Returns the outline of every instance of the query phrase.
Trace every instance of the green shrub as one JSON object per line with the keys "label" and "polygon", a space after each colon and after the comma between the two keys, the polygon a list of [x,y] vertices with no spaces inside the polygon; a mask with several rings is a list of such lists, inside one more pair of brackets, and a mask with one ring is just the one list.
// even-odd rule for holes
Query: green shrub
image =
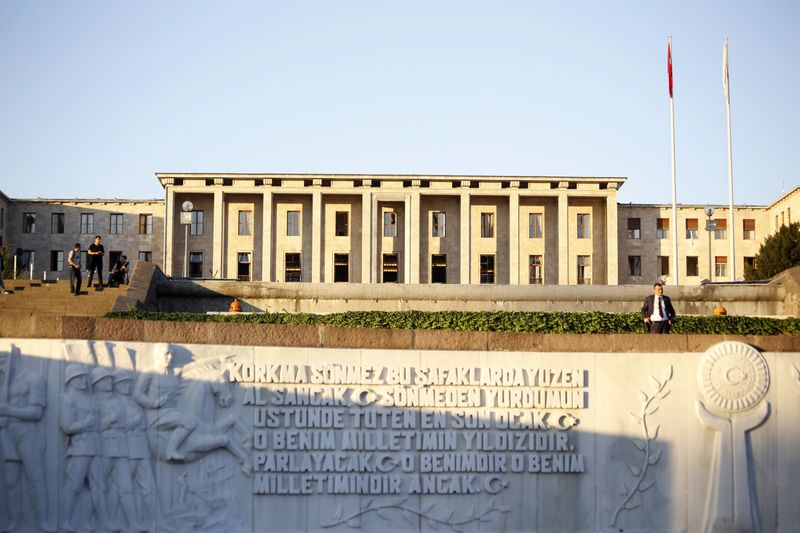
{"label": "green shrub", "polygon": [[[130,311],[107,314],[109,318],[187,322],[225,322],[249,324],[300,324],[355,328],[421,329],[432,330],[591,334],[618,333],[640,333],[644,331],[639,313],[611,313],[593,312],[577,313],[555,312],[458,312],[454,311],[434,312],[409,311],[405,312],[350,312],[322,315],[299,313],[267,313],[231,315],[195,313],[178,313]],[[792,335],[800,335],[800,318],[783,319],[736,316],[684,316],[677,319],[672,331],[679,334]]]}

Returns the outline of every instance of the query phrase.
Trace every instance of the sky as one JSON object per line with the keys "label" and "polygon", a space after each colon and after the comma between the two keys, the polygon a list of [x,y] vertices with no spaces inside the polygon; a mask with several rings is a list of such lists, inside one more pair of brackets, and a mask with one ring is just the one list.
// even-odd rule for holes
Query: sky
{"label": "sky", "polygon": [[574,176],[626,176],[617,200],[624,203],[672,203],[670,108],[666,68],[667,38],[672,35],[678,204],[728,204],[728,149],[726,111],[722,85],[722,39],[729,38],[734,203],[767,205],[800,184],[799,79],[796,26],[800,18],[799,1],[585,1],[275,0],[69,1],[0,1],[0,190],[12,198],[163,198],[155,172],[236,172]]}

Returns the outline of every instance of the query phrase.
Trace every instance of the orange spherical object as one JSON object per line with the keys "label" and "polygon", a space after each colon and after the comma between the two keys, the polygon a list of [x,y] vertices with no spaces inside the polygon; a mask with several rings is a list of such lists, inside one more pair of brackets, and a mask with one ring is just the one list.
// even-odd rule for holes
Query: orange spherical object
{"label": "orange spherical object", "polygon": [[717,316],[727,315],[727,310],[722,306],[718,304],[713,310],[713,314]]}
{"label": "orange spherical object", "polygon": [[242,310],[237,298],[235,298],[232,302],[229,308],[229,312],[241,312]]}

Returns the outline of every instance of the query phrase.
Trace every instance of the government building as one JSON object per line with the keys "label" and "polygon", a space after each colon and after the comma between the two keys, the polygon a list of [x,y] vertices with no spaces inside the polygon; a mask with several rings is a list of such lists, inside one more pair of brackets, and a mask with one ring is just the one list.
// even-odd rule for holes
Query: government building
{"label": "government building", "polygon": [[[735,205],[734,222],[730,228],[727,206],[717,206],[709,218],[701,205],[678,205],[677,224],[673,224],[671,204],[619,204],[616,195],[627,179],[618,177],[358,175],[320,174],[234,174],[156,173],[165,193],[164,200],[14,199],[0,193],[0,244],[6,245],[19,270],[36,278],[67,278],[66,255],[76,241],[86,249],[95,235],[102,235],[106,251],[106,271],[123,253],[131,261],[153,261],[169,276],[266,282],[549,285],[674,283],[675,272],[681,285],[699,284],[702,280],[731,281],[733,259],[737,279],[742,277],[765,238],[800,214],[800,186],[766,206]],[[678,233],[678,263],[673,262],[673,234]],[[729,257],[729,236],[735,239],[735,258]],[[714,230],[706,231],[708,221],[715,222]]]}

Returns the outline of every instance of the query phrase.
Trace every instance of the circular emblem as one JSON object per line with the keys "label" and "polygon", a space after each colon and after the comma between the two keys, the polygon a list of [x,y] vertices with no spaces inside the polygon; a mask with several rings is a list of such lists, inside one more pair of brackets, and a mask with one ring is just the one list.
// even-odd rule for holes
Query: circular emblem
{"label": "circular emblem", "polygon": [[732,413],[749,410],[757,405],[764,397],[769,387],[769,371],[766,360],[757,350],[743,343],[730,341],[717,344],[707,351],[698,368],[698,385],[702,394],[711,405],[725,412]]}

